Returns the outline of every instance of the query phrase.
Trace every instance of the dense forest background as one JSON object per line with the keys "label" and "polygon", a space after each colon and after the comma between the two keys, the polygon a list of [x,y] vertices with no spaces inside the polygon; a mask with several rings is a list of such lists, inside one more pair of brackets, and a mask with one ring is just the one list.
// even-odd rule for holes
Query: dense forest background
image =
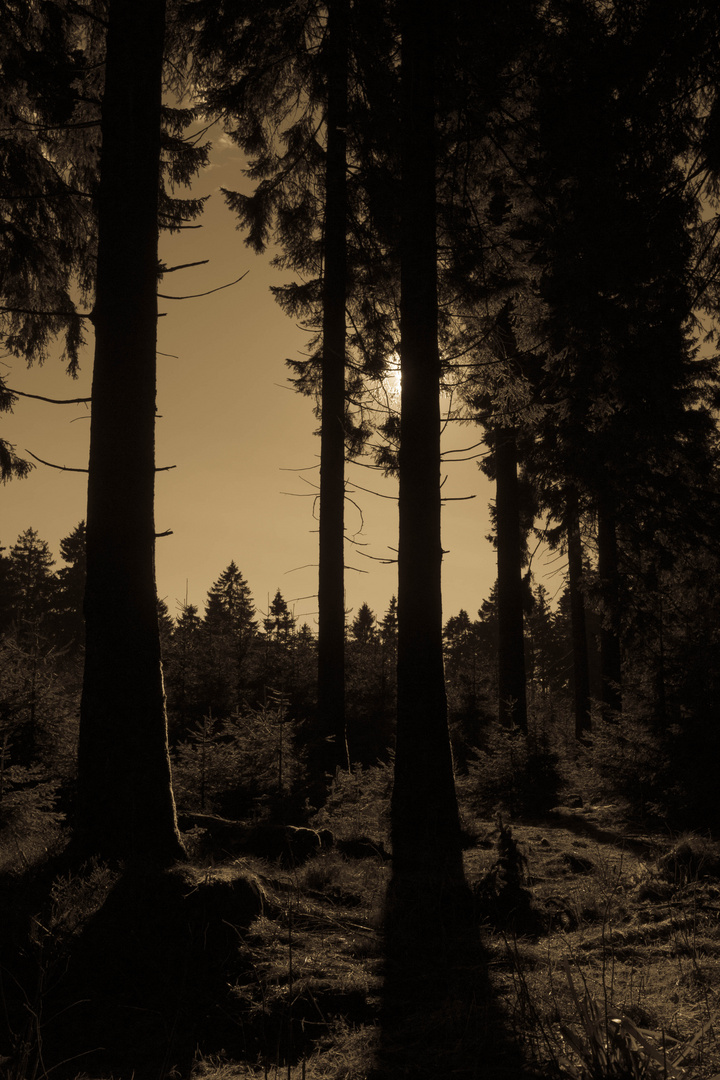
{"label": "dense forest background", "polygon": [[[697,0],[519,0],[439,6],[403,0],[219,0],[0,0],[0,339],[9,354],[37,364],[59,346],[73,374],[83,342],[94,343],[87,515],[55,554],[30,527],[0,555],[0,824],[13,970],[5,1020],[16,1077],[73,1071],[73,1022],[40,1052],[41,1020],[25,989],[41,942],[65,960],[55,1016],[78,1009],[78,1032],[114,1049],[120,1076],[173,1076],[175,1053],[189,1076],[194,1037],[216,1050],[273,1003],[237,1002],[254,961],[245,933],[287,933],[286,997],[295,985],[293,907],[267,899],[302,887],[281,875],[332,848],[336,862],[307,870],[305,902],[365,903],[363,886],[332,892],[350,856],[381,861],[383,902],[373,930],[382,945],[382,1003],[378,1016],[389,1057],[424,1044],[406,1028],[433,1001],[438,1016],[482,1014],[468,1061],[463,1035],[442,1046],[470,1077],[488,1053],[498,1076],[520,1074],[496,1016],[481,925],[537,935],[558,922],[531,907],[525,861],[506,821],[558,821],[556,810],[612,805],[621,833],[594,828],[597,841],[620,843],[624,830],[718,829],[716,763],[720,754],[720,598],[717,323],[720,299],[720,29],[717,5]],[[279,304],[309,331],[307,356],[289,361],[292,383],[315,402],[319,424],[317,631],[299,626],[279,590],[263,617],[236,562],[221,570],[201,611],[187,604],[175,618],[156,597],[154,496],[158,301],[184,298],[164,280],[184,268],[159,262],[159,232],[192,228],[204,205],[191,190],[216,124],[244,151],[253,193],[222,192],[248,245],[261,252],[272,242],[290,283],[274,290]],[[455,423],[495,488],[492,516],[498,582],[478,612],[442,615],[442,429]],[[362,606],[348,626],[344,602],[348,460],[398,477],[397,595],[383,613]],[[555,607],[531,575],[534,549],[543,542],[566,567],[566,586]],[[275,1043],[275,1068],[306,1067],[293,1041],[307,1017],[292,1016]],[[498,860],[477,879],[478,818],[497,818]],[[167,1021],[165,977],[184,989],[193,964],[207,980]],[[31,465],[0,439],[1,479],[19,484]],[[123,991],[113,999],[98,993],[97,956],[108,954]],[[0,379],[0,407],[11,410],[20,393]],[[596,870],[575,853],[564,861],[578,875]],[[582,908],[582,920],[608,916],[599,903]],[[577,930],[581,918],[564,907],[560,925]]]}
{"label": "dense forest background", "polygon": [[[525,579],[524,651],[529,725],[526,733],[499,723],[497,587],[472,619],[464,609],[444,623],[443,638],[449,726],[458,783],[474,806],[487,812],[501,807],[512,814],[548,811],[565,793],[621,800],[640,820],[671,828],[715,829],[717,820],[713,758],[717,737],[713,698],[706,696],[718,669],[716,613],[707,559],[667,590],[663,641],[640,634],[624,657],[624,714],[604,719],[601,714],[601,615],[589,612],[587,638],[591,696],[594,702],[594,732],[577,741],[570,591],[566,588],[553,608],[544,587]],[[232,818],[301,819],[309,808],[308,749],[320,737],[317,720],[317,638],[307,623],[298,626],[279,589],[266,616],[260,615],[241,571],[232,561],[213,583],[202,612],[189,604],[173,619],[163,601],[158,602],[174,791],[180,813],[207,813]],[[2,761],[3,849],[6,869],[34,856],[72,815],[83,657],[84,526],[82,522],[61,543],[59,568],[47,543],[30,528],[0,555],[2,668]],[[394,596],[381,616],[364,604],[348,626],[345,644],[347,689],[345,768],[361,770],[392,762],[396,702],[397,604]],[[659,689],[656,670],[662,652],[664,682]]]}

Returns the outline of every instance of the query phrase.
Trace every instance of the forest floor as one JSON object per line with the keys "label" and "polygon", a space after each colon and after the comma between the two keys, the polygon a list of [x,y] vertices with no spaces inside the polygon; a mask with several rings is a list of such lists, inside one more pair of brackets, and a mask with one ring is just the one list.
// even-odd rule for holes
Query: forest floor
{"label": "forest floor", "polygon": [[[0,1074],[11,1080],[102,1080],[234,1080],[239,1077],[334,1080],[465,1077],[713,1077],[720,1073],[720,847],[699,837],[641,834],[630,829],[616,806],[559,807],[536,822],[513,821],[511,839],[498,821],[467,820],[466,874],[476,899],[477,947],[467,942],[461,982],[448,980],[431,1002],[422,992],[422,957],[414,957],[419,990],[393,1012],[388,996],[382,929],[384,899],[390,871],[381,815],[362,821],[364,842],[352,844],[352,821],[319,820],[345,842],[293,866],[252,855],[202,854],[164,874],[121,874],[97,863],[51,880],[43,872],[5,875],[0,898],[6,912],[0,985]],[[498,1029],[513,1051],[498,1053]],[[197,849],[202,829],[188,836]],[[21,929],[31,912],[31,934]]]}

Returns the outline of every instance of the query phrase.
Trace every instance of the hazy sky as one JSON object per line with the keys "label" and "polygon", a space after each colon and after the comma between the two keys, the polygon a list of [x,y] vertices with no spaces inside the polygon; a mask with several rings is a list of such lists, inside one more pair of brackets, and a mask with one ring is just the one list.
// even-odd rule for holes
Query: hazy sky
{"label": "hazy sky", "polygon": [[[178,466],[157,476],[156,528],[174,535],[157,540],[157,588],[174,615],[184,598],[202,608],[208,588],[233,559],[246,577],[258,609],[264,612],[278,587],[300,618],[315,626],[317,578],[317,525],[312,516],[317,471],[293,472],[317,465],[319,446],[311,401],[297,394],[288,384],[285,358],[300,356],[309,338],[275,303],[268,285],[284,283],[290,276],[248,250],[217,188],[243,189],[242,156],[225,138],[217,138],[212,165],[197,182],[198,194],[212,193],[200,227],[162,240],[161,255],[168,266],[209,257],[209,265],[166,275],[159,290],[167,294],[190,294],[212,289],[250,271],[240,284],[199,299],[160,302],[158,350],[173,355],[158,358],[157,464]],[[444,613],[447,618],[464,606],[473,617],[496,577],[494,552],[485,537],[489,531],[488,503],[494,491],[473,462],[448,464],[444,494],[455,497],[478,495],[474,500],[449,502],[444,510]],[[26,527],[35,527],[59,559],[59,542],[85,515],[85,474],[56,471],[39,464],[26,481],[12,481],[1,489],[0,543],[7,548]],[[397,568],[362,556],[391,557],[397,544],[397,502],[358,490],[351,497],[362,509],[364,528],[356,538],[367,547],[346,549],[347,571],[345,606],[355,612],[364,600],[381,616],[396,588]],[[90,415],[85,405],[57,406],[20,398],[14,414],[0,417],[3,437],[46,460],[69,467],[86,467]],[[78,381],[69,379],[58,359],[29,371],[22,363],[5,359],[7,384],[15,389],[60,398],[89,396],[93,341],[89,342]],[[393,497],[396,482],[350,464],[348,479]],[[448,450],[468,446],[478,438],[474,427],[453,425],[444,442]],[[351,534],[361,527],[358,511],[348,504],[347,525]]]}

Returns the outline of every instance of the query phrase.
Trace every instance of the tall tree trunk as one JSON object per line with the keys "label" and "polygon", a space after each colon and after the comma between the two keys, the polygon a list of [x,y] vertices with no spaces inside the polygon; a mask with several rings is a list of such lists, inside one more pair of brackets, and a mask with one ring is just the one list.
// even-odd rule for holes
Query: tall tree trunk
{"label": "tall tree trunk", "polygon": [[443,671],[441,577],[440,425],[436,223],[435,212],[434,20],[426,14],[422,19],[411,0],[401,3],[402,66],[401,73],[401,150],[402,178],[400,246],[401,268],[400,328],[401,332],[401,421],[399,462],[398,693],[395,780],[391,806],[394,888],[426,915],[465,887]]}
{"label": "tall tree trunk", "polygon": [[654,719],[656,730],[663,733],[667,730],[667,702],[666,679],[665,644],[664,623],[664,610],[663,597],[660,580],[658,580],[656,601],[657,607],[657,643],[658,649],[655,667],[654,690]]}
{"label": "tall tree trunk", "polygon": [[602,593],[602,619],[600,639],[602,693],[603,714],[610,720],[622,710],[621,646],[619,632],[619,583],[618,550],[615,512],[610,498],[602,494],[598,500],[598,572]]}
{"label": "tall tree trunk", "polygon": [[501,723],[527,731],[527,712],[523,617],[522,546],[517,467],[517,445],[515,431],[510,426],[497,429],[495,436],[498,589],[498,621],[499,627],[498,658],[499,713]]}
{"label": "tall tree trunk", "polygon": [[78,836],[85,849],[106,856],[167,862],[184,854],[177,827],[171,783],[157,613],[154,555],[154,450],[158,249],[158,207],[161,91],[165,14],[164,0],[110,0],[98,204],[99,230],[87,521],[86,644],[78,765]]}
{"label": "tall tree trunk", "polygon": [[574,695],[575,737],[581,740],[591,729],[590,683],[585,603],[582,587],[583,566],[578,495],[576,487],[569,487],[566,496],[566,520],[568,555],[568,582],[570,606]]}
{"label": "tall tree trunk", "polygon": [[344,442],[346,315],[346,231],[347,209],[346,157],[348,38],[348,0],[331,0],[329,7],[328,38],[327,144],[323,292],[323,344],[322,361],[318,629],[318,700],[320,737],[312,768],[319,794],[324,788],[324,774],[333,772],[336,765],[347,764],[345,714],[344,505]]}

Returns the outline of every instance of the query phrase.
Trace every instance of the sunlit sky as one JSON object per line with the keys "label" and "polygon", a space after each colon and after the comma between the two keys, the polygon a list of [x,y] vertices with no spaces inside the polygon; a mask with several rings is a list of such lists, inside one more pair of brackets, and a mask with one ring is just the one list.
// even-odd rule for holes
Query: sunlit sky
{"label": "sunlit sky", "polygon": [[[166,275],[159,291],[174,294],[200,293],[249,273],[239,284],[198,299],[160,302],[158,349],[158,370],[157,465],[177,467],[157,475],[156,529],[173,533],[157,541],[157,589],[175,615],[186,598],[202,610],[208,588],[232,560],[241,568],[261,613],[279,587],[298,619],[316,627],[317,523],[313,518],[319,447],[312,401],[297,394],[288,383],[285,359],[301,356],[309,336],[276,305],[268,286],[285,283],[290,277],[247,249],[218,188],[247,189],[240,152],[224,137],[216,138],[213,163],[196,182],[197,194],[212,194],[198,228],[162,239],[161,256],[168,266],[208,258],[210,264]],[[496,577],[494,550],[486,539],[489,528],[488,503],[495,493],[474,462],[448,463],[443,494],[457,500],[446,503],[443,522],[445,618],[465,608],[473,617]],[[381,617],[397,587],[397,566],[376,561],[393,557],[397,541],[396,482],[351,463],[347,478],[391,498],[349,489],[363,516],[348,503],[347,530],[363,547],[346,546],[346,605],[349,621],[364,600]],[[85,517],[86,475],[60,471],[39,464],[27,480],[10,482],[1,491],[0,543],[8,548],[25,528],[34,527],[59,559],[59,542]],[[90,411],[83,405],[56,405],[20,398],[13,415],[0,416],[1,433],[22,454],[25,448],[47,461],[72,468],[87,467]],[[78,380],[70,380],[58,358],[32,370],[8,358],[3,361],[8,385],[16,390],[58,398],[90,396],[93,342],[90,338]],[[451,424],[444,443],[448,452],[477,442],[477,428]]]}

